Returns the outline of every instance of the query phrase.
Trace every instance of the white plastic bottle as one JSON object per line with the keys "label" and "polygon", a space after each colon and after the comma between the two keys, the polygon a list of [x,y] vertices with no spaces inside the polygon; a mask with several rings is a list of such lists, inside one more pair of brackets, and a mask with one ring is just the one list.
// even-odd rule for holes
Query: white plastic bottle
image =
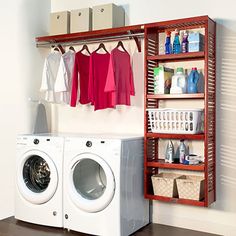
{"label": "white plastic bottle", "polygon": [[183,164],[185,160],[185,158],[188,154],[188,149],[186,145],[185,144],[183,139],[181,139],[180,142],[179,149],[178,147],[179,157],[179,163]]}
{"label": "white plastic bottle", "polygon": [[174,148],[173,144],[171,140],[169,140],[169,141],[166,148],[165,158],[165,162],[168,163],[173,163],[174,161]]}
{"label": "white plastic bottle", "polygon": [[172,76],[171,86],[170,93],[173,94],[179,94],[186,93],[187,89],[187,78],[182,67],[178,67],[180,68],[177,68],[176,74]]}

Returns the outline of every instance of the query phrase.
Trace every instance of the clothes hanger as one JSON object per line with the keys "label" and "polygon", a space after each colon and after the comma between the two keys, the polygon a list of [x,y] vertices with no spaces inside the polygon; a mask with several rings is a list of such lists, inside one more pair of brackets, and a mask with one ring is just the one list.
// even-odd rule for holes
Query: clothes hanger
{"label": "clothes hanger", "polygon": [[75,50],[73,46],[71,46],[70,45],[69,50],[71,50],[75,52]]}
{"label": "clothes hanger", "polygon": [[54,47],[54,51],[58,51],[62,53],[60,54],[64,54],[65,52],[64,48],[59,44],[58,45]]}
{"label": "clothes hanger", "polygon": [[86,50],[90,56],[90,54],[91,54],[87,45],[85,43],[82,48],[79,52],[83,52],[81,51]]}
{"label": "clothes hanger", "polygon": [[127,51],[124,46],[122,41],[119,41],[116,47],[117,48],[121,47],[126,53]]}
{"label": "clothes hanger", "polygon": [[106,49],[104,44],[102,43],[100,43],[98,47],[95,51],[96,52],[101,49],[102,49],[107,53],[108,53],[107,49]]}

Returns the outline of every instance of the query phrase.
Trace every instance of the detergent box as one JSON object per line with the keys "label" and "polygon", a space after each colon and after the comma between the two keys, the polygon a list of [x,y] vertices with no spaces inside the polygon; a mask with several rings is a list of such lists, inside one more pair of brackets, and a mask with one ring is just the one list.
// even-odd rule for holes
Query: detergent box
{"label": "detergent box", "polygon": [[154,68],[154,94],[168,94],[170,93],[171,83],[171,79],[174,74],[174,69],[168,68],[163,66],[159,66],[159,67]]}

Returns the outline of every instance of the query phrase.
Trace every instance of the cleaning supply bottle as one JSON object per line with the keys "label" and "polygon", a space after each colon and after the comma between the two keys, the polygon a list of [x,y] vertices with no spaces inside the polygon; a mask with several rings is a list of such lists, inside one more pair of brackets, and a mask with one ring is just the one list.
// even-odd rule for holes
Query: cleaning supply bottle
{"label": "cleaning supply bottle", "polygon": [[173,53],[175,54],[179,54],[181,51],[181,49],[179,37],[179,33],[177,29],[175,31],[175,35],[173,45]]}
{"label": "cleaning supply bottle", "polygon": [[165,162],[168,163],[173,163],[174,161],[174,148],[173,144],[171,140],[169,140],[169,141],[166,148],[165,158]]}
{"label": "cleaning supply bottle", "polygon": [[188,51],[188,34],[185,30],[184,33],[182,43],[181,45],[182,53],[187,53]]}
{"label": "cleaning supply bottle", "polygon": [[166,31],[166,35],[165,48],[165,54],[171,54],[172,52],[171,37],[171,32],[170,31]]}
{"label": "cleaning supply bottle", "polygon": [[179,163],[183,164],[186,156],[188,155],[188,149],[184,142],[184,139],[182,139],[181,138],[180,143],[177,150],[176,154],[176,158],[179,162]]}
{"label": "cleaning supply bottle", "polygon": [[197,84],[199,80],[199,74],[196,67],[192,68],[192,69],[188,77],[188,81],[187,92],[190,93],[196,93],[198,92],[197,85]]}
{"label": "cleaning supply bottle", "polygon": [[172,77],[170,93],[173,94],[179,94],[186,93],[187,87],[187,79],[185,74],[184,73],[184,69],[182,67],[178,67],[180,68],[177,68],[177,71],[175,75],[173,76]]}

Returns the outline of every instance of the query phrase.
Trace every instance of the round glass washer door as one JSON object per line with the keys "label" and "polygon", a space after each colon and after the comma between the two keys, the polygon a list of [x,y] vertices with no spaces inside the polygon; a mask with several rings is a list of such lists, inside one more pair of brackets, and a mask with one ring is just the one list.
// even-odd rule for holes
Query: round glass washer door
{"label": "round glass washer door", "polygon": [[109,204],[113,198],[115,190],[115,181],[113,173],[111,169],[107,163],[103,159],[97,155],[89,153],[84,153],[75,157],[72,161],[70,167],[69,181],[69,185],[70,197],[77,207],[84,211],[89,212],[98,212],[106,208]]}
{"label": "round glass washer door", "polygon": [[23,154],[17,164],[17,182],[18,188],[21,194],[25,199],[31,203],[36,204],[42,204],[48,202],[54,195],[57,188],[58,182],[58,176],[56,168],[54,163],[51,159],[46,153],[37,150],[33,150]]}

